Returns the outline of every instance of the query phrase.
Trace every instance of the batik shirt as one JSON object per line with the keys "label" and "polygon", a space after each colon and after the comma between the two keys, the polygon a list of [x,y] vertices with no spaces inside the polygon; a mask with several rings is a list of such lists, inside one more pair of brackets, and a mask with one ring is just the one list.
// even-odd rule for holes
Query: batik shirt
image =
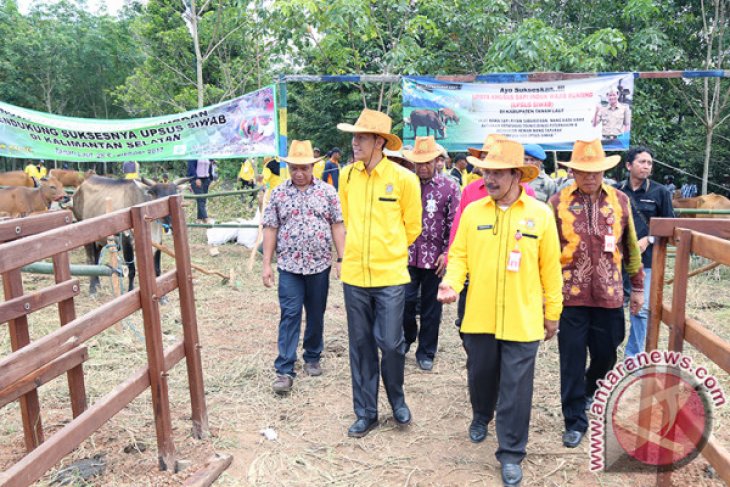
{"label": "batik shirt", "polygon": [[435,269],[438,257],[448,251],[451,228],[460,200],[460,189],[455,181],[448,177],[436,174],[432,179],[426,182],[421,181],[422,219],[422,233],[408,249],[409,257],[409,266],[425,269]]}
{"label": "batik shirt", "polygon": [[[608,308],[620,308],[623,304],[622,261],[631,279],[632,291],[643,291],[644,272],[641,262],[641,256],[628,198],[625,194],[604,183],[596,202],[591,202],[590,197],[579,191],[577,184],[573,183],[550,198],[549,203],[555,213],[562,250],[560,260],[562,265],[564,306],[586,306]],[[606,236],[613,238],[613,251],[606,250]]]}
{"label": "batik shirt", "polygon": [[264,212],[262,223],[264,227],[278,228],[276,247],[278,269],[293,273],[307,275],[319,273],[331,266],[333,241],[331,225],[344,221],[337,193],[332,186],[328,185],[317,179],[313,179],[313,183],[305,190],[301,191],[295,187],[291,180],[287,180],[272,191],[270,202]]}

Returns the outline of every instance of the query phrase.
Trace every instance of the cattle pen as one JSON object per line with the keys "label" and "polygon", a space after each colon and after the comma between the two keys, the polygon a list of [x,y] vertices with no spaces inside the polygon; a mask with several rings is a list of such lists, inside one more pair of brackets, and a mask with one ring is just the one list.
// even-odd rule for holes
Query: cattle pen
{"label": "cattle pen", "polygon": [[[666,219],[660,218],[651,220],[650,234],[656,237],[657,241],[654,247],[650,311],[646,342],[646,352],[658,350],[661,324],[666,324],[669,330],[668,351],[683,353],[685,342],[690,344],[700,353],[726,372],[730,373],[730,343],[714,333],[699,321],[687,316],[687,290],[691,253],[730,266],[730,221],[711,219]],[[713,436],[706,438],[701,452],[725,482],[730,484],[730,452]],[[677,247],[674,264],[674,278],[671,304],[664,303],[664,288],[667,254],[667,246],[670,242]],[[670,470],[657,473],[657,485],[672,485]],[[642,416],[642,421],[650,421],[647,417]]]}
{"label": "cattle pen", "polygon": [[[176,454],[173,436],[168,388],[168,371],[184,358],[186,362],[193,437],[200,439],[209,434],[189,249],[181,197],[175,196],[121,210],[71,225],[72,219],[69,212],[55,212],[0,223],[0,256],[0,268],[6,300],[0,306],[0,323],[8,322],[13,352],[0,359],[0,405],[19,400],[27,455],[0,475],[0,485],[23,486],[31,484],[144,391],[151,387],[159,466],[162,470],[175,468]],[[74,298],[80,294],[80,282],[70,276],[69,251],[129,229],[134,229],[140,284],[138,288],[114,299],[81,316],[76,316]],[[87,405],[83,365],[88,356],[86,342],[137,310],[142,311],[147,363],[91,406]],[[73,419],[46,440],[37,390],[40,385],[67,373]],[[175,268],[156,278],[153,264],[150,222],[167,215],[171,217],[174,232]],[[177,288],[180,298],[180,312],[183,338],[167,348],[163,348],[159,299]],[[21,267],[49,257],[53,258],[55,285],[27,294],[23,290]],[[27,315],[54,305],[58,306],[61,328],[31,342]]]}

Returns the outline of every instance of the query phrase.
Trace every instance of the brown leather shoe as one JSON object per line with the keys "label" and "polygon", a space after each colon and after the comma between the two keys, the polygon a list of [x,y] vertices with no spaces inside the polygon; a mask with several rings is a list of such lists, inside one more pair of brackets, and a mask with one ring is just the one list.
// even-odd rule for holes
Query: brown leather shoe
{"label": "brown leather shoe", "polygon": [[278,375],[272,386],[273,391],[280,394],[290,392],[292,388],[293,384],[293,377],[286,375]]}
{"label": "brown leather shoe", "polygon": [[318,376],[322,375],[322,370],[318,361],[316,362],[305,362],[303,366],[303,370],[307,375],[312,376]]}

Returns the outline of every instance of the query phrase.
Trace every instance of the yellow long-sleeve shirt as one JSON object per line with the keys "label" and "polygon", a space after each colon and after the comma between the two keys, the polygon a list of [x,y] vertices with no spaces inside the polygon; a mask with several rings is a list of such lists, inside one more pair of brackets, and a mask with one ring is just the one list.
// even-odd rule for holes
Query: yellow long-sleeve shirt
{"label": "yellow long-sleeve shirt", "polygon": [[247,159],[242,164],[238,174],[238,179],[245,181],[254,181],[255,175],[255,171],[251,160]]}
{"label": "yellow long-sleeve shirt", "polygon": [[341,273],[342,282],[361,287],[378,287],[405,284],[411,281],[407,267],[408,261],[408,247],[420,235],[422,227],[422,207],[419,181],[416,175],[384,157],[369,175],[362,160],[348,166],[342,171],[339,181],[339,194],[347,233]]}
{"label": "yellow long-sleeve shirt", "polygon": [[315,163],[313,169],[313,176],[318,179],[322,180],[323,173],[325,168],[325,163],[327,162],[323,159]]}
{"label": "yellow long-sleeve shirt", "polygon": [[[544,336],[544,318],[558,320],[562,311],[562,281],[560,259],[560,243],[553,213],[548,206],[529,196],[522,190],[521,197],[505,211],[499,208],[490,196],[472,203],[463,212],[454,241],[449,250],[447,271],[443,281],[458,293],[462,290],[467,273],[470,282],[467,294],[466,309],[461,328],[462,333],[494,334],[497,339],[522,342],[541,340]],[[515,272],[507,270],[511,251],[518,249],[521,255],[519,270]]]}

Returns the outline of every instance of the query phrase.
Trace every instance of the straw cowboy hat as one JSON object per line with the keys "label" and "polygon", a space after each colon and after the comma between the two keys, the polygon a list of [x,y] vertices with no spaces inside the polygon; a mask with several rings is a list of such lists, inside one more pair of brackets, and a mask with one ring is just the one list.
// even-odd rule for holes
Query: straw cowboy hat
{"label": "straw cowboy hat", "polygon": [[503,140],[507,140],[506,136],[499,134],[488,134],[486,137],[482,148],[468,148],[469,153],[475,158],[479,158],[482,152],[489,152],[490,148],[496,141]]}
{"label": "straw cowboy hat", "polygon": [[521,143],[511,140],[505,139],[494,142],[490,147],[487,155],[484,160],[478,159],[474,157],[469,157],[470,161],[474,166],[489,170],[512,169],[517,169],[523,174],[519,182],[529,182],[535,179],[539,174],[539,170],[536,166],[524,164],[524,149]]}
{"label": "straw cowboy hat", "polygon": [[326,156],[314,157],[311,141],[307,140],[302,141],[298,140],[293,140],[290,146],[288,157],[281,157],[281,160],[294,165],[304,165],[313,164],[323,159]]}
{"label": "straw cowboy hat", "polygon": [[562,165],[577,170],[587,172],[599,172],[614,168],[619,162],[622,156],[618,155],[607,157],[606,156],[600,140],[596,139],[591,141],[576,141],[573,148],[570,162],[558,162]]}
{"label": "straw cowboy hat", "polygon": [[402,142],[398,136],[390,133],[392,126],[392,121],[390,117],[384,113],[365,108],[361,113],[355,124],[341,123],[337,125],[338,129],[344,132],[355,133],[368,133],[378,135],[386,139],[385,149],[393,150],[397,150],[401,148]]}
{"label": "straw cowboy hat", "polygon": [[442,154],[442,149],[436,144],[434,136],[417,136],[415,140],[415,148],[412,150],[403,150],[403,157],[407,160],[413,163],[428,163],[435,159]]}

